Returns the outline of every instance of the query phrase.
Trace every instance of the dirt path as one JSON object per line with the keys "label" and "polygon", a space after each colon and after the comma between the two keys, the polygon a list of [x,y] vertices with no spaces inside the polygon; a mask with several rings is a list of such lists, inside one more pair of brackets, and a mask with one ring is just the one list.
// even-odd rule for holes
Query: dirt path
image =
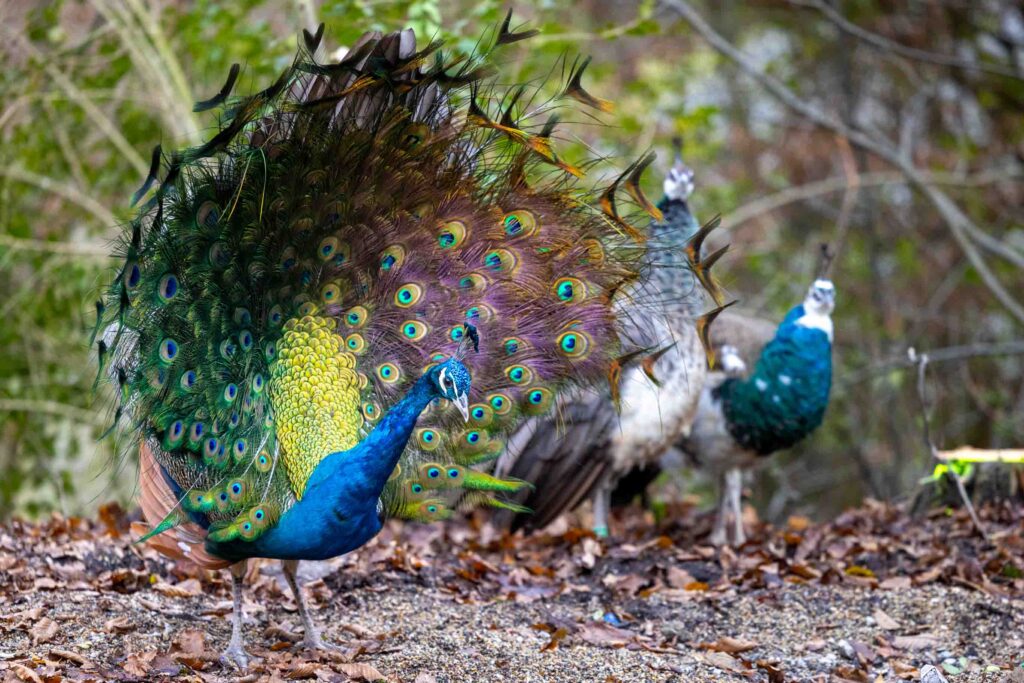
{"label": "dirt path", "polygon": [[[319,657],[293,644],[302,628],[275,562],[254,569],[247,600],[249,650],[263,659],[250,670],[247,680],[386,680],[425,683],[484,681],[912,681],[925,663],[941,667],[949,681],[1024,681],[1024,606],[1017,580],[982,574],[974,580],[914,573],[910,545],[882,554],[895,569],[885,576],[858,564],[844,563],[830,538],[831,526],[777,532],[809,537],[818,533],[826,544],[819,562],[811,552],[798,564],[794,547],[773,556],[773,532],[740,553],[717,553],[672,531],[607,545],[575,532],[539,539],[503,539],[462,525],[392,528],[358,553],[327,563],[303,564],[308,593],[327,639],[339,645],[342,652]],[[0,534],[0,668],[8,681],[113,680],[228,680],[238,675],[216,660],[228,637],[228,591],[223,577],[197,575],[105,533],[106,525],[60,520],[41,526],[14,524]],[[862,551],[880,538],[862,528],[856,540]],[[1015,538],[1010,518],[1002,540]]]}

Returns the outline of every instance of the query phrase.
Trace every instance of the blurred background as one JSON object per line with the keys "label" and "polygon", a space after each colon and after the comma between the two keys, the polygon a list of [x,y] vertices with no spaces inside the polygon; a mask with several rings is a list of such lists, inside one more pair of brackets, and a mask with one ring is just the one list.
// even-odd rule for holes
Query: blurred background
{"label": "blurred background", "polygon": [[[866,497],[893,499],[910,495],[933,466],[923,445],[915,370],[907,361],[908,346],[933,354],[927,383],[938,447],[966,444],[988,449],[1024,445],[1024,11],[1015,0],[771,0],[727,3],[672,0],[633,2],[526,0],[514,3],[516,18],[542,30],[541,36],[502,52],[501,77],[542,79],[568,55],[593,55],[585,87],[616,104],[615,112],[563,125],[562,155],[573,161],[595,151],[611,160],[590,172],[594,181],[651,147],[660,155],[646,179],[648,194],[658,197],[673,135],[684,137],[684,158],[697,172],[693,208],[703,221],[721,213],[724,226],[712,246],[733,245],[716,271],[741,309],[775,319],[801,299],[815,272],[819,242],[830,241],[839,252],[832,274],[838,289],[835,390],[823,427],[795,449],[769,461],[753,488],[761,514],[776,519],[795,512],[821,519]],[[419,36],[441,36],[467,52],[502,19],[508,3],[491,0],[311,0],[287,2],[256,0],[2,0],[0,12],[0,517],[89,513],[103,500],[128,500],[135,482],[130,463],[116,461],[117,443],[96,440],[111,420],[109,387],[92,392],[97,366],[88,344],[97,293],[114,273],[108,247],[130,212],[128,199],[146,175],[150,149],[192,145],[214,130],[213,116],[191,113],[192,102],[215,94],[234,61],[244,66],[236,94],[263,88],[293,59],[299,31],[325,21],[328,51],[351,45],[364,30],[413,27]],[[710,489],[698,474],[685,473],[681,483],[691,494],[706,495]]]}

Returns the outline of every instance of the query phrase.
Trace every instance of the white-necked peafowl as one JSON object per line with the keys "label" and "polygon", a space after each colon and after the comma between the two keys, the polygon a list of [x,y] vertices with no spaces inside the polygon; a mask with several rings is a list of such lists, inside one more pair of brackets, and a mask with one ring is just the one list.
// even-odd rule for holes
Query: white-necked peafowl
{"label": "white-necked peafowl", "polygon": [[[222,128],[205,144],[164,158],[154,149],[152,171],[136,198],[150,196],[128,228],[119,254],[123,263],[105,299],[97,303],[101,374],[113,376],[120,394],[115,421],[136,437],[139,448],[141,505],[150,527],[144,538],[169,555],[232,571],[234,595],[233,631],[226,657],[244,668],[241,607],[242,573],[249,558],[281,558],[305,627],[305,645],[323,647],[294,577],[298,560],[330,558],[364,545],[390,516],[427,520],[442,518],[453,500],[522,510],[504,498],[524,485],[475,468],[499,456],[507,436],[525,419],[549,412],[559,395],[604,383],[622,350],[611,300],[639,271],[646,257],[641,234],[620,211],[622,186],[638,207],[659,215],[639,190],[639,176],[652,157],[634,163],[599,199],[574,181],[581,172],[555,155],[550,140],[556,118],[536,124],[516,119],[533,92],[523,85],[498,93],[482,59],[448,55],[437,41],[418,51],[412,32],[366,34],[339,63],[321,64],[315,58],[323,27],[273,85],[252,96],[230,98],[237,66],[219,95],[196,108],[222,107]],[[572,68],[563,96],[600,109],[606,105],[582,89],[583,61]],[[507,16],[494,47],[529,37],[533,32],[512,33]]]}
{"label": "white-necked peafowl", "polygon": [[726,312],[715,321],[712,335],[720,370],[709,374],[692,430],[678,445],[696,465],[709,471],[719,484],[719,497],[711,540],[715,544],[743,544],[746,539],[742,517],[743,472],[771,453],[791,447],[811,433],[821,424],[828,404],[831,384],[833,324],[831,317],[835,300],[835,288],[830,280],[818,279],[810,288],[804,302],[791,310],[777,328],[765,320]]}
{"label": "white-necked peafowl", "polygon": [[718,221],[701,228],[687,203],[694,189],[694,172],[682,161],[678,141],[675,161],[663,182],[664,196],[658,204],[664,220],[651,222],[648,261],[638,281],[622,292],[615,304],[623,319],[621,337],[627,360],[610,395],[593,393],[564,398],[554,416],[529,420],[514,434],[496,469],[496,475],[531,482],[532,486],[518,499],[533,512],[529,515],[500,512],[496,517],[500,526],[542,528],[591,497],[593,505],[593,529],[598,536],[607,536],[612,493],[620,479],[636,469],[655,464],[680,437],[689,433],[702,389],[708,361],[699,330],[707,321],[705,287],[720,302],[720,295],[709,269],[725,250],[702,259],[701,242]]}

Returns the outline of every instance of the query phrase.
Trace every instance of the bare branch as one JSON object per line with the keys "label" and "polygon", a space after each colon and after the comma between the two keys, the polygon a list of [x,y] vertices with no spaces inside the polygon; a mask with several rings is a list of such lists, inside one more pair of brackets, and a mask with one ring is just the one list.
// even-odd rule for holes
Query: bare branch
{"label": "bare branch", "polygon": [[901,171],[908,181],[926,197],[940,213],[955,240],[992,294],[1020,323],[1024,325],[1024,306],[1009,293],[982,257],[971,237],[986,246],[978,237],[983,232],[947,195],[928,183],[922,171],[900,156],[893,142],[873,138],[863,131],[850,127],[802,99],[775,77],[763,71],[753,60],[743,53],[708,24],[698,12],[685,0],[662,0],[663,5],[672,9],[696,30],[714,49],[734,63],[784,105],[818,125],[846,138],[856,145],[880,158]]}
{"label": "bare branch", "polygon": [[94,242],[68,242],[41,240],[25,238],[19,238],[4,234],[0,234],[0,247],[5,247],[14,251],[33,251],[59,255],[65,255],[88,258],[105,261],[113,258],[108,247],[100,243]]}
{"label": "bare branch", "polygon": [[841,30],[881,51],[895,54],[908,59],[931,64],[981,72],[1023,80],[1022,75],[1011,68],[1000,65],[980,62],[973,63],[949,55],[913,48],[867,30],[848,20],[837,10],[821,0],[790,0],[791,4],[815,8]]}
{"label": "bare branch", "polygon": [[[930,363],[949,362],[979,358],[1018,355],[1024,355],[1024,340],[1000,343],[984,343],[940,348],[930,351],[928,355]],[[854,374],[843,377],[837,382],[837,386],[844,387],[868,380],[894,370],[912,367],[916,364],[905,355],[862,370]]]}
{"label": "bare branch", "polygon": [[[929,415],[926,396],[926,370],[929,359],[928,354],[918,355],[912,347],[908,351],[908,359],[917,366],[917,390],[923,422],[922,426],[924,443],[932,459],[938,463],[942,463],[938,450],[935,446],[931,436]],[[988,536],[983,528],[972,503],[966,491],[961,478],[955,468],[949,467],[947,471],[954,481],[962,501],[970,516],[975,529],[984,539],[988,540]]]}
{"label": "bare branch", "polygon": [[0,177],[6,177],[16,181],[33,185],[45,191],[51,192],[64,198],[84,209],[95,217],[100,224],[105,227],[109,227],[119,224],[118,219],[104,206],[73,186],[63,183],[16,166],[0,167]]}

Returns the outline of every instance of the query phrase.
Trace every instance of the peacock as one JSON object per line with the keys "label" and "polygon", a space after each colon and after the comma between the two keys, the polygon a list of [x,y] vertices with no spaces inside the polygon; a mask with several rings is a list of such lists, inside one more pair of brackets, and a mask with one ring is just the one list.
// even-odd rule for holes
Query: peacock
{"label": "peacock", "polygon": [[564,396],[557,415],[529,420],[512,437],[497,466],[496,475],[530,482],[533,486],[520,495],[521,502],[532,511],[529,515],[507,511],[495,515],[499,526],[541,528],[590,497],[593,505],[593,531],[600,537],[608,536],[608,519],[613,490],[622,478],[639,468],[652,465],[682,436],[688,434],[700,398],[708,361],[702,342],[707,326],[720,309],[703,314],[708,291],[721,303],[721,293],[709,270],[725,249],[704,258],[701,243],[717,224],[716,220],[701,228],[687,203],[694,189],[694,173],[681,158],[681,142],[677,138],[675,160],[663,181],[664,195],[658,205],[664,219],[651,222],[648,259],[640,278],[614,302],[623,321],[620,333],[624,354],[621,375],[608,393]]}
{"label": "peacock", "polygon": [[[711,541],[719,546],[728,543],[742,545],[746,540],[742,517],[743,472],[771,453],[791,447],[813,432],[822,422],[829,400],[832,372],[833,311],[835,302],[835,287],[829,279],[817,279],[811,286],[802,304],[794,307],[777,327],[762,319],[726,312],[716,320],[713,335],[720,369],[708,376],[691,433],[677,444],[697,466],[707,469],[719,483],[719,498]],[[757,361],[748,374],[748,363]]]}
{"label": "peacock", "polygon": [[230,568],[234,601],[231,639],[224,658],[244,669],[248,661],[242,634],[243,575],[249,558],[279,558],[299,608],[307,648],[325,648],[296,582],[298,561],[331,558],[358,548],[377,534],[388,517],[427,521],[448,517],[455,503],[525,510],[509,498],[526,483],[486,471],[518,424],[551,411],[558,398],[606,384],[622,352],[613,297],[637,278],[648,252],[634,215],[661,215],[640,190],[639,179],[652,154],[632,164],[601,193],[578,182],[583,170],[558,156],[551,141],[565,100],[608,111],[610,104],[589,94],[580,83],[588,60],[572,61],[560,97],[537,102],[537,87],[498,89],[491,74],[494,51],[536,33],[511,30],[509,12],[485,55],[450,54],[439,40],[418,48],[413,32],[367,33],[335,64],[316,60],[324,29],[304,33],[297,58],[270,87],[249,96],[231,96],[240,68],[233,67],[221,92],[195,109],[220,111],[220,124],[207,143],[167,155],[155,148],[149,176],[134,198],[142,207],[126,227],[117,253],[121,263],[105,296],[96,304],[100,377],[113,377],[117,398],[114,422],[138,451],[140,503],[148,524],[143,538],[165,553],[210,568]]}

